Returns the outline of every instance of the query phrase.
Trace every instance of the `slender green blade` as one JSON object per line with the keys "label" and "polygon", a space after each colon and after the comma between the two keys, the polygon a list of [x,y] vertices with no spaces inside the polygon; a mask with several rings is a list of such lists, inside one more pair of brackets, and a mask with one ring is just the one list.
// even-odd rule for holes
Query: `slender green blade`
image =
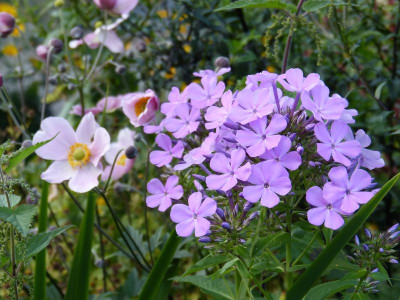
{"label": "slender green blade", "polygon": [[306,270],[299,278],[288,292],[287,296],[287,300],[295,300],[302,299],[315,282],[322,274],[337,255],[353,237],[368,218],[384,197],[396,183],[400,177],[400,173],[399,173],[384,185],[367,204],[365,204],[337,234],[335,238],[331,241],[319,255],[317,258]]}
{"label": "slender green blade", "polygon": [[[34,295],[33,299],[36,300],[46,299],[46,249],[44,249],[39,253],[37,254],[36,259],[34,279]],[[48,214],[47,215],[48,205],[49,183],[43,180],[41,199],[40,198],[39,217],[38,232],[39,234],[47,230]]]}
{"label": "slender green blade", "polygon": [[239,0],[224,6],[216,9],[215,11],[222,11],[235,9],[248,8],[259,8],[280,9],[285,9],[295,13],[296,9],[296,6],[290,3],[285,2],[280,0]]}
{"label": "slender green blade", "polygon": [[75,299],[86,300],[89,298],[89,284],[91,257],[91,248],[92,244],[95,210],[95,196],[93,192],[89,192],[89,194],[85,214],[81,224],[80,231],[76,248],[68,281],[67,290],[65,300],[77,300]]}
{"label": "slender green blade", "polygon": [[139,296],[139,300],[150,300],[155,299],[158,294],[159,289],[161,285],[162,281],[166,279],[165,276],[176,251],[181,240],[177,235],[174,230],[170,235],[170,236],[162,250],[161,253],[147,279]]}

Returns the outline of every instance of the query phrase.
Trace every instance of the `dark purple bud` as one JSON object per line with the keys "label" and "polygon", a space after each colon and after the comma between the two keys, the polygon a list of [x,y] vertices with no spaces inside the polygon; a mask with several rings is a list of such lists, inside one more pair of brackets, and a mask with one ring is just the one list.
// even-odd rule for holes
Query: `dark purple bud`
{"label": "dark purple bud", "polygon": [[394,225],[387,230],[389,233],[394,233],[392,232],[396,231],[399,226],[399,223],[398,223]]}
{"label": "dark purple bud", "polygon": [[234,138],[228,137],[224,137],[223,139],[231,143],[236,143],[236,140]]}
{"label": "dark purple bud", "polygon": [[296,133],[293,133],[289,135],[289,139],[293,142],[296,137]]}
{"label": "dark purple bud", "polygon": [[231,228],[230,224],[226,222],[222,222],[224,223],[221,223],[222,228],[227,229],[225,230],[230,230]]}
{"label": "dark purple bud", "polygon": [[1,73],[0,76],[0,88],[3,87],[3,77]]}
{"label": "dark purple bud", "polygon": [[231,121],[228,121],[223,124],[223,125],[229,128],[234,130],[238,130],[240,128],[239,124],[236,123]]}
{"label": "dark purple bud", "polygon": [[133,146],[129,146],[125,151],[125,154],[128,159],[132,159],[136,158],[138,152],[137,148]]}
{"label": "dark purple bud", "polygon": [[239,242],[243,244],[247,241],[243,239],[239,239]]}
{"label": "dark purple bud", "polygon": [[347,259],[352,262],[354,262],[355,261],[353,257],[348,255],[347,254]]}
{"label": "dark purple bud", "polygon": [[395,233],[391,234],[389,238],[391,239],[395,239],[396,238],[400,235],[400,231],[396,231],[398,232],[393,232]]}
{"label": "dark purple bud", "polygon": [[370,239],[372,236],[371,231],[367,228],[364,229],[365,235],[368,236],[366,237]]}
{"label": "dark purple bud", "polygon": [[218,68],[228,68],[230,65],[229,59],[227,57],[221,56],[217,58],[216,58],[214,62],[214,65]]}
{"label": "dark purple bud", "polygon": [[356,245],[360,245],[360,243],[358,235],[355,235],[354,240]]}
{"label": "dark purple bud", "polygon": [[59,53],[63,50],[63,46],[64,46],[62,41],[58,39],[52,39],[49,44],[51,48],[52,46],[53,48],[53,52],[57,54],[58,53]]}
{"label": "dark purple bud", "polygon": [[70,32],[70,36],[74,39],[78,39],[78,40],[82,38],[84,34],[84,30],[83,30],[82,26],[78,25],[80,26],[76,26],[72,28]]}
{"label": "dark purple bud", "polygon": [[200,243],[210,243],[211,241],[212,240],[208,237],[203,237],[198,240]]}
{"label": "dark purple bud", "polygon": [[57,68],[60,73],[65,73],[67,70],[66,66],[64,65],[66,64],[61,64],[63,63],[59,64]]}
{"label": "dark purple bud", "polygon": [[15,25],[16,24],[15,19],[11,14],[4,12],[0,12],[0,33],[1,37],[6,37],[14,31]]}
{"label": "dark purple bud", "polygon": [[398,264],[398,260],[397,260],[393,258],[388,261],[393,264]]}
{"label": "dark purple bud", "polygon": [[124,74],[126,72],[126,68],[125,65],[119,64],[115,67],[115,72],[120,75]]}
{"label": "dark purple bud", "polygon": [[208,229],[205,235],[205,236],[209,236],[213,233],[209,230]]}
{"label": "dark purple bud", "polygon": [[302,155],[304,151],[304,148],[302,146],[298,146],[296,150],[300,155]]}
{"label": "dark purple bud", "polygon": [[237,203],[234,207],[234,211],[233,211],[235,215],[237,215],[239,210],[239,207]]}
{"label": "dark purple bud", "polygon": [[246,204],[244,206],[243,210],[244,212],[248,212],[254,205],[254,204],[250,202],[246,202]]}
{"label": "dark purple bud", "polygon": [[362,246],[365,251],[369,251],[369,248],[367,244],[363,244]]}
{"label": "dark purple bud", "polygon": [[97,6],[102,9],[107,10],[112,10],[116,4],[117,0],[97,0],[99,1],[94,1]]}
{"label": "dark purple bud", "polygon": [[101,259],[97,259],[95,262],[95,266],[99,268],[103,268],[104,264],[104,261]]}
{"label": "dark purple bud", "polygon": [[287,123],[289,123],[290,119],[289,114],[285,114],[283,117],[285,118]]}
{"label": "dark purple bud", "polygon": [[[217,208],[216,210],[216,214],[222,219],[225,219],[225,215],[223,210],[221,208]],[[193,175],[195,175],[194,173]]]}
{"label": "dark purple bud", "polygon": [[375,273],[379,271],[379,269],[377,268],[374,269],[370,272]]}
{"label": "dark purple bud", "polygon": [[142,40],[140,40],[135,43],[135,47],[137,50],[137,51],[141,52],[145,52],[147,50],[147,46],[145,42]]}
{"label": "dark purple bud", "polygon": [[50,76],[49,78],[49,82],[50,84],[55,86],[55,84],[56,86],[58,82],[57,77],[58,76]]}
{"label": "dark purple bud", "polygon": [[205,182],[206,178],[207,177],[197,174],[192,174],[193,177],[198,180],[201,181]]}

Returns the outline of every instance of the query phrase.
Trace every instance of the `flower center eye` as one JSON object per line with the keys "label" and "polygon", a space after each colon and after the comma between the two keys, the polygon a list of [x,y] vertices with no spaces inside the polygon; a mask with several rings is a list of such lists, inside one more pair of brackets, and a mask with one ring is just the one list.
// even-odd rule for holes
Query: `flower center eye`
{"label": "flower center eye", "polygon": [[198,215],[195,213],[193,213],[193,218],[196,219],[198,218]]}
{"label": "flower center eye", "polygon": [[144,97],[138,100],[135,104],[135,114],[138,116],[145,111],[146,107],[148,102],[151,97]]}
{"label": "flower center eye", "polygon": [[262,134],[261,138],[264,140],[266,139],[266,134]]}
{"label": "flower center eye", "polygon": [[79,167],[88,163],[91,155],[91,153],[87,145],[82,143],[76,143],[70,147],[68,154],[68,160],[69,164],[73,167]]}
{"label": "flower center eye", "polygon": [[270,187],[269,183],[265,183],[267,184],[264,184],[264,188],[269,188]]}
{"label": "flower center eye", "polygon": [[346,191],[346,195],[350,195],[351,192],[348,188]]}
{"label": "flower center eye", "polygon": [[325,207],[330,210],[331,208],[332,210],[332,205],[330,204],[329,204]]}
{"label": "flower center eye", "polygon": [[116,165],[123,166],[125,166],[126,160],[127,158],[125,154],[122,154],[118,159],[116,163]]}

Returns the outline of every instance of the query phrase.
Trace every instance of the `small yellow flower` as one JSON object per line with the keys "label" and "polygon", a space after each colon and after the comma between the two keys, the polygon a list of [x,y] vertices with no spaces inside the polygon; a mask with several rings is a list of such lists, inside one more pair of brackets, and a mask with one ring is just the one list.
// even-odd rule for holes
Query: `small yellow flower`
{"label": "small yellow flower", "polygon": [[277,70],[272,66],[268,66],[267,69],[268,72],[273,73]]}
{"label": "small yellow flower", "polygon": [[17,21],[17,25],[19,29],[19,30],[16,28],[14,28],[14,30],[12,34],[10,35],[14,37],[19,37],[20,35],[20,31],[24,32],[25,30],[25,25],[22,23],[18,23]]}
{"label": "small yellow flower", "polygon": [[176,72],[176,68],[175,67],[171,67],[169,71],[170,72],[168,72],[163,76],[167,79],[171,79],[175,76]]}
{"label": "small yellow flower", "polygon": [[17,11],[15,7],[7,3],[1,2],[0,3],[0,12],[4,12],[8,13],[13,16],[16,17],[17,15]]}
{"label": "small yellow flower", "polygon": [[186,53],[191,53],[192,49],[192,48],[189,44],[185,44],[184,43],[183,48]]}
{"label": "small yellow flower", "polygon": [[10,44],[8,44],[3,47],[2,51],[5,56],[17,56],[18,52],[18,50],[14,45]]}
{"label": "small yellow flower", "polygon": [[181,34],[186,34],[187,32],[187,26],[182,24],[181,26],[180,24],[179,31]]}
{"label": "small yellow flower", "polygon": [[161,18],[163,19],[168,17],[168,13],[167,10],[159,10],[158,12],[157,10],[157,15]]}

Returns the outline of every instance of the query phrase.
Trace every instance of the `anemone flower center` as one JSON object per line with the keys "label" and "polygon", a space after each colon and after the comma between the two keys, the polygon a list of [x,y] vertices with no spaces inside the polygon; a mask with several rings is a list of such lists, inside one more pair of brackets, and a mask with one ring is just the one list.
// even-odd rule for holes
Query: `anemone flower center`
{"label": "anemone flower center", "polygon": [[135,104],[135,114],[138,116],[145,111],[146,107],[148,102],[151,97],[141,97]]}
{"label": "anemone flower center", "polygon": [[69,164],[73,167],[79,167],[88,163],[89,159],[90,159],[91,153],[87,145],[82,143],[76,143],[70,147],[68,154],[68,160]]}
{"label": "anemone flower center", "polygon": [[126,160],[127,158],[125,154],[122,154],[118,159],[116,163],[116,165],[121,166],[125,166]]}

